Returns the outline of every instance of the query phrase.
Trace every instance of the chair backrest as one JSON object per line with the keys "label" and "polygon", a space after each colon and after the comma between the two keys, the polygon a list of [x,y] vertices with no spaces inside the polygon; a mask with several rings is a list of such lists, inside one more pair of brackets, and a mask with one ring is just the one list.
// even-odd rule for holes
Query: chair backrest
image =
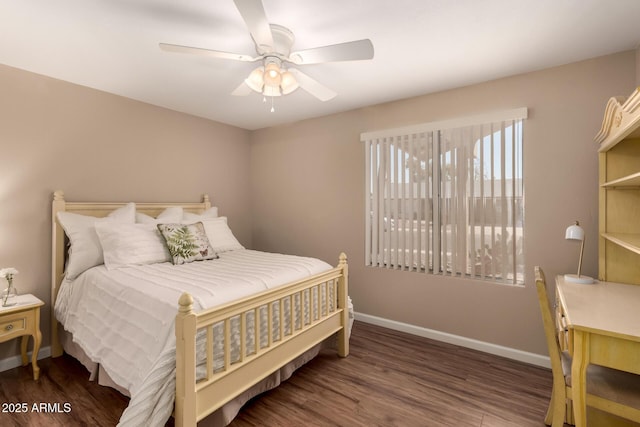
{"label": "chair backrest", "polygon": [[549,299],[547,293],[545,276],[543,271],[539,266],[535,266],[535,278],[539,303],[551,364],[552,372],[554,379],[561,378],[564,384],[564,375],[562,366],[560,346],[558,340],[558,336],[556,332],[556,326],[550,305]]}

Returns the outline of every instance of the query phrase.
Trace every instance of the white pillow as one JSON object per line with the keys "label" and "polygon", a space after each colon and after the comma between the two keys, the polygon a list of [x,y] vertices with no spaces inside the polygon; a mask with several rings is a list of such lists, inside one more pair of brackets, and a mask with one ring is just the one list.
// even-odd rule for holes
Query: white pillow
{"label": "white pillow", "polygon": [[217,218],[202,219],[201,221],[204,226],[207,237],[214,250],[218,253],[245,248],[237,240],[228,226],[226,217],[219,217]]}
{"label": "white pillow", "polygon": [[154,223],[146,224],[106,222],[96,223],[95,228],[103,250],[104,258],[104,263],[107,269],[114,269],[119,267],[167,262],[171,261],[171,256],[165,244],[164,239]]}
{"label": "white pillow", "polygon": [[213,218],[218,218],[218,207],[211,207],[205,211],[201,214],[197,214],[189,212],[184,212],[182,219],[182,223],[187,224],[195,223],[204,219]]}
{"label": "white pillow", "polygon": [[70,244],[69,255],[65,274],[68,279],[74,279],[80,274],[90,268],[104,263],[102,248],[98,237],[95,230],[95,224],[103,222],[134,223],[135,219],[135,203],[129,203],[126,205],[113,211],[106,218],[99,218],[61,211],[57,213],[57,218],[69,239]]}
{"label": "white pillow", "polygon": [[183,217],[183,208],[180,206],[176,206],[174,207],[168,207],[155,218],[143,213],[137,212],[135,216],[136,223],[156,224],[168,222],[180,222]]}

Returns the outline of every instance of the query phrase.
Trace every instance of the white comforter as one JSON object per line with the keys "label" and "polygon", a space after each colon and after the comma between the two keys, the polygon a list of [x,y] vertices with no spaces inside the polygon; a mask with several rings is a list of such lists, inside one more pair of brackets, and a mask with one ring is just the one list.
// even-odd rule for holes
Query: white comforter
{"label": "white comforter", "polygon": [[73,281],[63,283],[55,305],[56,316],[92,360],[100,364],[117,384],[129,391],[131,399],[120,420],[120,426],[163,426],[171,414],[175,390],[175,345],[174,324],[178,300],[183,291],[193,294],[195,311],[221,304],[330,269],[330,265],[317,259],[245,250],[237,250],[219,254],[221,259],[180,265],[165,263],[108,270],[103,266],[92,268]]}

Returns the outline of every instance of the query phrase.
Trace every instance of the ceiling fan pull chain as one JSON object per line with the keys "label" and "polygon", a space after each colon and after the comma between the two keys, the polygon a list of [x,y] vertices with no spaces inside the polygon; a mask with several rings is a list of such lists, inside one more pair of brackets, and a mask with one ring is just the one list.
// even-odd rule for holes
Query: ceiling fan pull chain
{"label": "ceiling fan pull chain", "polygon": [[271,97],[271,109],[270,111],[271,113],[275,112],[274,103],[274,97]]}

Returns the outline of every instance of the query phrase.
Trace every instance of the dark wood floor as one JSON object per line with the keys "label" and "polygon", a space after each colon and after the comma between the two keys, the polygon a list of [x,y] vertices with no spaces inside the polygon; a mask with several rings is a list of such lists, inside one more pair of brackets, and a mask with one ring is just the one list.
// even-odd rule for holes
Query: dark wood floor
{"label": "dark wood floor", "polygon": [[[232,427],[265,426],[472,426],[478,427],[531,426],[541,427],[550,396],[552,382],[550,370],[529,365],[471,350],[410,335],[356,321],[351,340],[351,354],[343,360],[330,351],[323,352],[276,389],[262,395],[248,403],[231,425]],[[0,420],[0,426],[115,426],[121,413],[127,405],[127,399],[115,391],[89,382],[84,368],[71,357],[41,360],[41,378],[37,383],[32,380],[30,367],[22,367],[0,373],[0,401],[3,405]],[[27,403],[27,413],[11,413],[10,403]]]}

